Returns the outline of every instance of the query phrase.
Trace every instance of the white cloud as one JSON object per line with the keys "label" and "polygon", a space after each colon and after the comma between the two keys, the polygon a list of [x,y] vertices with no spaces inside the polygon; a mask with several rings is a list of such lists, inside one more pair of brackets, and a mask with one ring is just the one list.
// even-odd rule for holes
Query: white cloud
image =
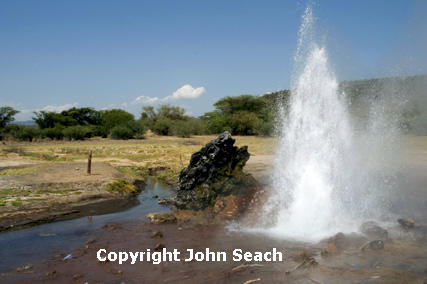
{"label": "white cloud", "polygon": [[154,97],[152,98],[148,96],[140,96],[136,98],[131,104],[136,104],[141,103],[145,104],[157,102],[159,99],[158,97]]}
{"label": "white cloud", "polygon": [[68,104],[57,106],[50,105],[43,107],[43,109],[41,110],[49,111],[62,112],[60,111],[66,110],[70,108],[74,107],[78,105],[78,102],[72,104]]}
{"label": "white cloud", "polygon": [[207,91],[204,89],[206,88],[202,87],[194,88],[190,85],[187,84],[180,88],[175,92],[174,91],[172,96],[168,96],[162,100],[164,101],[182,99],[193,99],[197,98]]}
{"label": "white cloud", "polygon": [[128,105],[127,101],[126,103],[125,101],[122,105],[123,107],[127,107]]}

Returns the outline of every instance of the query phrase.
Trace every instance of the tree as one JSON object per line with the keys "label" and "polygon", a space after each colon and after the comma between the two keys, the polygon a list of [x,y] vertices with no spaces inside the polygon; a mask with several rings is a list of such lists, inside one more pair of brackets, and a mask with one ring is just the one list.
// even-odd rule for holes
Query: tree
{"label": "tree", "polygon": [[77,108],[73,107],[68,110],[65,110],[60,113],[62,116],[69,117],[73,118],[78,124],[83,126],[90,125],[99,125],[101,121],[100,116],[101,118],[101,113],[92,108],[88,107],[82,108]]}
{"label": "tree", "polygon": [[141,114],[141,118],[144,119],[146,118],[153,119],[156,117],[156,113],[153,106],[146,106],[142,108],[143,110],[143,112]]}
{"label": "tree", "polygon": [[124,110],[120,109],[110,109],[112,110],[107,110],[101,111],[100,120],[102,125],[109,134],[110,130],[116,126],[122,125],[135,120],[135,119],[134,115]]}
{"label": "tree", "polygon": [[[200,127],[196,127],[197,123],[191,121],[192,123],[184,124],[178,122],[189,122],[191,118],[185,114],[185,109],[178,106],[172,106],[169,104],[163,104],[155,110],[153,106],[148,106],[141,108],[143,109],[140,120],[143,126],[148,128],[155,133],[159,135],[173,135],[183,136],[187,137],[192,134],[196,134],[195,131],[200,132]],[[184,131],[183,130],[186,126],[190,127]],[[174,131],[175,126],[179,128],[179,130],[177,129]]]}
{"label": "tree", "polygon": [[171,120],[184,120],[188,117],[185,116],[185,109],[178,106],[170,106],[169,104],[165,104],[158,107],[156,117],[165,117]]}
{"label": "tree", "polygon": [[15,120],[14,115],[15,115],[21,111],[16,110],[11,107],[7,106],[4,107],[0,107],[0,128],[4,128],[7,124]]}
{"label": "tree", "polygon": [[260,132],[255,128],[264,127],[265,123],[269,122],[271,109],[271,101],[264,97],[247,95],[234,96],[236,97],[229,96],[221,99],[214,104],[216,111],[207,113],[200,118],[205,121],[205,128],[208,133],[219,133],[228,130],[233,134],[244,135],[257,134]]}
{"label": "tree", "polygon": [[53,128],[57,125],[59,124],[65,127],[74,126],[79,124],[76,119],[72,117],[57,113],[54,111],[44,111],[44,110],[37,112],[38,111],[33,111],[33,113],[37,116],[31,118],[38,124],[41,129],[49,128]]}
{"label": "tree", "polygon": [[237,111],[231,115],[229,125],[231,127],[233,135],[234,134],[241,135],[245,135],[254,134],[254,128],[258,121],[259,120],[255,113],[247,111]]}
{"label": "tree", "polygon": [[199,117],[199,119],[205,122],[205,129],[208,134],[219,134],[225,131],[226,128],[228,124],[229,119],[229,115],[224,115],[217,110],[215,111],[206,113],[202,116]]}
{"label": "tree", "polygon": [[233,114],[238,111],[243,111],[252,112],[256,114],[260,112],[266,105],[265,100],[261,97],[249,95],[234,96],[236,97],[228,96],[217,101],[214,105],[218,110],[224,114]]}

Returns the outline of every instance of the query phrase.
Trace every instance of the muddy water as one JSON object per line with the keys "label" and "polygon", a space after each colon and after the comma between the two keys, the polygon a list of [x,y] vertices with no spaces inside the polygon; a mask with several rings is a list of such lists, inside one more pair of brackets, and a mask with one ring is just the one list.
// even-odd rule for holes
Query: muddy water
{"label": "muddy water", "polygon": [[[143,217],[148,213],[164,211],[169,211],[169,206],[163,206],[158,204],[158,199],[152,197],[156,195],[163,198],[174,196],[174,192],[170,189],[168,185],[160,181],[148,178],[146,187],[138,197],[139,204],[128,210],[121,212],[106,214],[108,212],[115,212],[117,208],[111,208],[111,204],[105,203],[93,204],[81,209],[91,215],[91,218],[83,217],[76,219],[51,223],[16,231],[0,234],[0,273],[6,272],[31,263],[35,263],[47,259],[53,255],[66,252],[93,237],[94,231],[107,224],[140,219],[141,222],[149,221]],[[57,249],[59,253],[51,253]]]}

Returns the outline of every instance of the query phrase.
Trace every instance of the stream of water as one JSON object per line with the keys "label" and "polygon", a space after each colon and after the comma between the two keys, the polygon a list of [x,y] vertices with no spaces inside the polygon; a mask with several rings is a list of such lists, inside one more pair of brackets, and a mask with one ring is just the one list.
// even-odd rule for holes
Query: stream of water
{"label": "stream of water", "polygon": [[157,198],[152,197],[156,195],[163,198],[175,196],[175,194],[168,185],[160,181],[148,177],[146,187],[138,197],[140,204],[126,211],[94,216],[98,213],[94,210],[92,218],[85,217],[69,220],[51,223],[11,232],[0,234],[0,273],[10,271],[26,265],[42,261],[52,256],[52,251],[58,250],[57,254],[62,253],[67,255],[71,249],[83,244],[90,239],[95,231],[104,225],[119,222],[135,220],[149,221],[143,217],[149,213],[164,211],[169,211],[169,205],[159,205]]}

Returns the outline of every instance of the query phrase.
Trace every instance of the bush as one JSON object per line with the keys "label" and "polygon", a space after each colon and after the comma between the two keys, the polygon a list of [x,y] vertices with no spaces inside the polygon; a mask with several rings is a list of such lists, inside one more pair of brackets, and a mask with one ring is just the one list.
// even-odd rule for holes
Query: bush
{"label": "bush", "polygon": [[270,137],[274,135],[275,127],[275,126],[274,122],[271,121],[267,122],[263,120],[259,120],[255,125],[255,131],[254,129],[255,134],[261,136]]}
{"label": "bush", "polygon": [[204,126],[205,132],[208,134],[219,134],[224,132],[224,127],[226,127],[228,123],[228,116],[220,113],[218,112],[211,112],[206,114],[202,117],[206,122]]}
{"label": "bush", "polygon": [[42,133],[40,129],[37,127],[25,127],[15,132],[14,133],[14,138],[23,141],[30,141],[30,142],[34,140],[34,138],[40,137]]}
{"label": "bush", "polygon": [[134,115],[125,111],[126,110],[118,109],[112,109],[110,110],[101,111],[100,114],[101,126],[102,124],[107,131],[107,132],[111,132],[109,131],[116,126],[124,125],[125,124],[131,121],[134,121],[135,119]]}
{"label": "bush", "polygon": [[108,135],[109,134],[106,128],[107,127],[105,127],[101,125],[90,125],[88,126],[91,132],[92,136],[98,136],[106,138]]}
{"label": "bush", "polygon": [[12,135],[16,132],[21,130],[29,126],[25,126],[16,124],[10,124],[8,125],[4,128],[2,129],[8,133],[12,134]]}
{"label": "bush", "polygon": [[155,134],[160,135],[171,135],[172,129],[173,121],[165,117],[162,117],[153,124],[152,130]]}
{"label": "bush", "polygon": [[129,121],[122,125],[120,126],[124,126],[131,130],[135,134],[141,134],[145,133],[145,128],[142,123],[143,122],[139,121],[131,120],[133,121]]}
{"label": "bush", "polygon": [[237,135],[245,135],[254,134],[254,127],[257,123],[259,119],[258,118],[254,113],[246,111],[238,111],[231,115],[229,125],[232,129],[232,134]]}
{"label": "bush", "polygon": [[128,181],[123,179],[117,178],[112,178],[112,182],[105,185],[104,189],[108,191],[115,191],[127,193],[133,193],[133,194],[138,192],[138,189]]}
{"label": "bush", "polygon": [[91,133],[91,129],[89,127],[85,126],[75,125],[77,126],[72,126],[65,128],[62,132],[65,137],[70,140],[74,139],[75,140],[83,140],[87,137],[90,137]]}
{"label": "bush", "polygon": [[134,139],[136,139],[140,140],[141,139],[145,139],[146,138],[144,134],[142,133],[138,133],[134,135]]}
{"label": "bush", "polygon": [[176,136],[184,138],[189,138],[193,132],[188,122],[184,121],[177,121],[173,126],[172,133],[175,137]]}
{"label": "bush", "polygon": [[112,128],[110,132],[110,137],[113,139],[121,140],[125,140],[133,138],[134,133],[133,132],[131,129],[125,126],[116,126]]}
{"label": "bush", "polygon": [[179,137],[187,138],[191,136],[192,135],[200,135],[204,134],[203,131],[203,124],[200,120],[196,119],[190,119],[186,121],[178,121],[173,124],[172,129],[172,134]]}
{"label": "bush", "polygon": [[45,128],[42,132],[43,136],[52,139],[57,139],[59,140],[63,138],[64,137],[63,130],[65,129],[62,125],[58,124],[55,127],[51,128]]}

